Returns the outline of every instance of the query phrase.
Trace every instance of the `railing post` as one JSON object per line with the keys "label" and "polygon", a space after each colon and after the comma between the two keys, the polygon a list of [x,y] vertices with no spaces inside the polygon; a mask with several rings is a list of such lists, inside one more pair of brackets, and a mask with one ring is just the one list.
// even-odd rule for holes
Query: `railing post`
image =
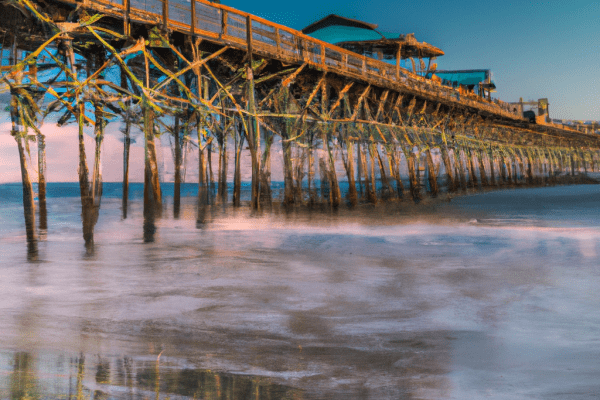
{"label": "railing post", "polygon": [[130,28],[130,6],[131,0],[123,0],[124,2],[124,24],[123,31],[124,35],[129,36],[130,36],[131,33]]}
{"label": "railing post", "polygon": [[224,10],[222,10],[221,32],[221,37],[227,36],[228,35],[227,26],[228,12]]}
{"label": "railing post", "polygon": [[191,31],[192,41],[193,39],[195,34],[196,24],[196,17],[195,0],[191,0]]}
{"label": "railing post", "polygon": [[162,0],[163,4],[162,14],[163,24],[163,28],[165,32],[168,32],[169,9],[169,0]]}
{"label": "railing post", "polygon": [[293,36],[295,37],[296,44],[297,42],[298,55],[301,60],[304,60],[304,51],[301,38],[297,36]]}
{"label": "railing post", "polygon": [[275,32],[276,34],[276,41],[277,53],[279,54],[281,51],[281,43],[280,32],[279,28],[276,28]]}
{"label": "railing post", "polygon": [[326,53],[324,44],[321,44],[321,65],[324,70],[326,64],[325,61]]}
{"label": "railing post", "polygon": [[362,74],[365,75],[366,75],[367,70],[366,61],[366,57],[364,56],[362,56]]}
{"label": "railing post", "polygon": [[246,22],[247,50],[248,59],[250,67],[252,67],[252,54],[253,50],[252,45],[252,20],[250,15],[249,14],[246,18]]}
{"label": "railing post", "polygon": [[402,46],[403,45],[399,44],[396,56],[396,79],[399,80],[400,80],[400,71],[401,53]]}

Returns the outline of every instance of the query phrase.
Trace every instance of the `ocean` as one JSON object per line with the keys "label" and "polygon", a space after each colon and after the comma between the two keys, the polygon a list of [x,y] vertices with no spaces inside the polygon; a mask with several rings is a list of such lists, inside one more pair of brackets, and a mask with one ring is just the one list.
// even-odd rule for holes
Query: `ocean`
{"label": "ocean", "polygon": [[247,205],[237,209],[216,202],[198,212],[195,185],[185,184],[180,218],[173,218],[172,184],[163,184],[163,211],[152,240],[144,240],[143,184],[131,184],[128,217],[123,219],[120,183],[105,183],[93,248],[84,247],[78,183],[50,183],[48,187],[48,230],[39,234],[34,257],[25,235],[20,184],[0,184],[0,398],[183,399],[600,399],[600,184],[506,189],[413,204],[407,200],[371,206],[285,210],[275,207],[254,213]]}

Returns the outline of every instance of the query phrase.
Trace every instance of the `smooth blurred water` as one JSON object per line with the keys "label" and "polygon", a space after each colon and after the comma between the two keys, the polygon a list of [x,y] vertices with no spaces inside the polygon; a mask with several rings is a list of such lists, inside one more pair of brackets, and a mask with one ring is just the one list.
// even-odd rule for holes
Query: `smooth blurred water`
{"label": "smooth blurred water", "polygon": [[[456,197],[449,202],[397,203],[355,209],[286,212],[276,209],[257,214],[245,207],[237,209],[212,204],[199,225],[195,198],[184,197],[180,219],[173,219],[169,187],[164,188],[165,204],[153,243],[143,243],[142,185],[133,185],[128,219],[121,219],[120,184],[106,184],[92,253],[83,246],[78,185],[69,183],[49,185],[48,230],[38,243],[37,261],[28,261],[19,185],[0,185],[0,398],[138,398],[297,399],[301,398],[430,399],[587,399],[600,397],[600,269],[598,260],[600,236],[600,185],[589,185],[507,190]],[[186,193],[193,197],[198,189],[190,185]]]}

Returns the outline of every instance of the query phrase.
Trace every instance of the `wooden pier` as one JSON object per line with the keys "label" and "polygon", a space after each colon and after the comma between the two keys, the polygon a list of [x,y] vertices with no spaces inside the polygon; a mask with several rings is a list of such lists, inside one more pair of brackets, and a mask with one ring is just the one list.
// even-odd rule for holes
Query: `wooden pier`
{"label": "wooden pier", "polygon": [[[13,0],[0,5],[3,59],[1,82],[11,94],[12,133],[18,144],[22,169],[24,206],[28,236],[35,237],[35,207],[25,152],[31,140],[37,141],[41,224],[45,219],[44,177],[45,171],[44,138],[39,129],[47,115],[57,114],[59,126],[73,122],[79,126],[79,171],[85,243],[93,243],[93,228],[98,217],[102,188],[100,169],[101,148],[106,122],[121,119],[124,133],[123,205],[126,218],[130,135],[135,126],[145,133],[145,212],[150,238],[154,219],[160,216],[162,200],[154,140],[158,133],[173,135],[175,171],[175,214],[179,212],[183,144],[193,142],[198,148],[199,203],[209,203],[208,191],[213,181],[213,157],[218,158],[217,185],[221,199],[227,200],[228,146],[233,146],[233,205],[241,205],[241,157],[249,156],[252,162],[252,207],[257,208],[279,200],[285,205],[325,202],[333,207],[409,197],[417,201],[427,195],[436,196],[442,192],[508,185],[548,184],[598,168],[600,142],[598,136],[557,126],[528,124],[509,104],[462,92],[416,74],[395,65],[360,55],[242,11],[203,0],[149,0],[95,1]],[[282,199],[274,199],[271,190],[271,146],[281,142],[285,191]],[[83,138],[85,125],[93,126],[96,140],[95,160],[90,172],[87,165]],[[339,180],[347,180],[347,192],[341,193]]]}

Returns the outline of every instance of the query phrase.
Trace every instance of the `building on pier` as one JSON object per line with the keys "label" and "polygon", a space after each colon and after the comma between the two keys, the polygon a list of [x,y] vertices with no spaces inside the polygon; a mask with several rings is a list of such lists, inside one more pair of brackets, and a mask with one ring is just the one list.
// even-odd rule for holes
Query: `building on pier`
{"label": "building on pier", "polygon": [[445,54],[442,50],[425,42],[418,42],[413,33],[399,35],[380,31],[377,25],[354,19],[346,18],[335,14],[331,14],[301,29],[303,33],[328,43],[334,44],[352,52],[397,65],[418,75],[435,81],[446,86],[450,86],[460,91],[474,93],[491,101],[491,93],[495,92],[496,86],[491,79],[492,75],[489,69],[458,70],[454,71],[445,70],[441,71],[437,69],[436,58]]}
{"label": "building on pier", "polygon": [[[488,69],[470,69],[468,70],[436,70],[434,74],[442,80],[442,84],[456,88],[460,90],[464,90],[475,93],[482,97],[486,97],[491,101],[491,93],[495,92],[496,88],[495,84],[492,80],[492,72]],[[431,75],[426,77],[431,78]]]}
{"label": "building on pier", "polygon": [[331,14],[313,23],[302,29],[303,33],[315,38],[338,46],[358,54],[395,64],[416,74],[423,76],[435,68],[434,59],[445,54],[442,50],[425,42],[418,42],[412,33],[400,35],[378,31],[378,25],[343,17],[335,14]]}

